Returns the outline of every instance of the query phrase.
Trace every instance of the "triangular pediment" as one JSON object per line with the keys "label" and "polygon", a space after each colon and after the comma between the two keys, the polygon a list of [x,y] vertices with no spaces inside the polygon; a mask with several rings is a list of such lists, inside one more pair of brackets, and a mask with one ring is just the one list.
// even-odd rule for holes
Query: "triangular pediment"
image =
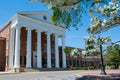
{"label": "triangular pediment", "polygon": [[52,24],[52,21],[50,19],[51,15],[47,12],[19,12],[21,13],[17,13],[19,14],[33,19],[45,22]]}

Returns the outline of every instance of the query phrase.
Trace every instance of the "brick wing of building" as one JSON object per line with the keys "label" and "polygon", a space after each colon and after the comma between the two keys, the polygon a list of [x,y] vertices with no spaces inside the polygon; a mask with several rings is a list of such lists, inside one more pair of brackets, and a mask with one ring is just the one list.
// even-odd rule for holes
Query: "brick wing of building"
{"label": "brick wing of building", "polygon": [[[18,12],[20,13],[16,13],[8,22],[0,31],[0,70],[7,70],[5,71],[13,70],[18,70],[21,68],[53,68],[51,67],[58,68],[66,68],[66,56],[64,52],[65,36],[65,28],[58,26],[56,26],[52,25],[52,23],[50,19],[50,14],[49,14],[46,12]],[[59,51],[58,43],[58,39],[60,38],[62,47],[61,51]],[[62,53],[59,53],[60,52]]]}

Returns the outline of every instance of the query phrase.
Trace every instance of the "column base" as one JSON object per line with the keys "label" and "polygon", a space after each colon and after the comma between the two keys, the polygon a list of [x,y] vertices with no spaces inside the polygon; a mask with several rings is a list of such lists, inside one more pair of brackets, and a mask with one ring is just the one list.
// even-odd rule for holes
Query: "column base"
{"label": "column base", "polygon": [[41,69],[43,67],[37,67],[37,69]]}
{"label": "column base", "polygon": [[15,69],[16,68],[21,68],[17,65],[16,64],[13,68]]}
{"label": "column base", "polygon": [[53,68],[49,66],[48,66],[47,68]]}
{"label": "column base", "polygon": [[61,67],[64,68],[68,68],[65,66]]}
{"label": "column base", "polygon": [[30,66],[26,66],[27,69],[31,69],[33,67]]}
{"label": "column base", "polygon": [[61,68],[58,66],[54,67],[57,68]]}
{"label": "column base", "polygon": [[31,67],[26,67],[26,69],[31,69]]}
{"label": "column base", "polygon": [[20,68],[14,68],[14,72],[20,72]]}

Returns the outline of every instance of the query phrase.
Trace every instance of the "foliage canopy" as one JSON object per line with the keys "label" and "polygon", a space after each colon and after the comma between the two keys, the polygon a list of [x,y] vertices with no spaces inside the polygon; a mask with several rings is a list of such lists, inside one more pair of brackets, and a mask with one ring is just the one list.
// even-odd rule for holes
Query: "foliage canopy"
{"label": "foliage canopy", "polygon": [[118,69],[118,67],[120,63],[120,55],[119,51],[120,49],[120,45],[118,44],[114,44],[116,45],[110,46],[107,47],[106,52],[104,56],[104,60],[106,61],[104,61],[106,65],[114,65],[116,69],[117,67]]}

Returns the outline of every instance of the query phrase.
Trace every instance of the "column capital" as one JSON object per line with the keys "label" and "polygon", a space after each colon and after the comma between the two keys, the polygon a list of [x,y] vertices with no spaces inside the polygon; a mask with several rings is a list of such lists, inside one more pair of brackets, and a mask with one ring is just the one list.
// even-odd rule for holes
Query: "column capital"
{"label": "column capital", "polygon": [[15,27],[12,28],[11,26],[11,31],[15,31]]}
{"label": "column capital", "polygon": [[38,32],[42,32],[42,30],[40,29],[35,30]]}
{"label": "column capital", "polygon": [[64,35],[62,35],[62,38],[66,38],[66,36]]}
{"label": "column capital", "polygon": [[16,27],[16,29],[20,29],[22,27]]}
{"label": "column capital", "polygon": [[59,34],[58,33],[54,33],[54,35],[58,37]]}
{"label": "column capital", "polygon": [[49,31],[45,32],[48,34],[52,34],[53,33]]}
{"label": "column capital", "polygon": [[26,30],[32,30],[32,28],[30,28],[26,27]]}

